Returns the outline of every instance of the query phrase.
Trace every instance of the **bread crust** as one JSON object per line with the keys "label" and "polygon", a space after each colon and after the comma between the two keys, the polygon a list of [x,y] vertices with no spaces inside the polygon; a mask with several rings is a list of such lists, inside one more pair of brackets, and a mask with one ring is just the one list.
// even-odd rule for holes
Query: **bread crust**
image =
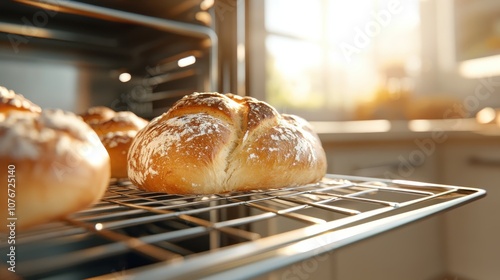
{"label": "bread crust", "polygon": [[0,114],[0,118],[4,119],[6,115],[12,112],[28,112],[38,114],[41,112],[41,108],[20,94],[15,93],[15,92],[4,87],[0,86]]}
{"label": "bread crust", "polygon": [[148,124],[148,121],[144,119],[139,117],[132,112],[128,111],[122,111],[118,112],[115,112],[111,118],[98,122],[94,122],[88,123],[100,137],[108,133],[115,132],[138,131]]}
{"label": "bread crust", "polygon": [[111,177],[120,179],[127,178],[127,154],[131,143],[137,132],[148,124],[148,121],[139,117],[132,112],[128,111],[124,111],[116,112],[107,107],[101,106],[97,106],[88,109],[86,113],[82,115],[84,119],[98,135],[110,157],[111,163]]}
{"label": "bread crust", "polygon": [[110,119],[115,115],[115,111],[107,107],[103,106],[95,106],[90,108],[85,112],[86,113],[81,114],[82,119],[88,124],[90,125],[96,123],[100,123],[106,121]]}
{"label": "bread crust", "polygon": [[176,103],[169,111],[153,120],[143,130],[139,131],[130,148],[128,159],[128,175],[132,182],[141,188],[150,191],[185,194],[189,193],[204,194],[221,193],[242,190],[277,188],[307,184],[319,181],[326,174],[326,157],[320,141],[307,121],[297,116],[279,114],[273,107],[266,103],[250,97],[242,97],[230,94],[208,93],[195,93],[185,97]]}
{"label": "bread crust", "polygon": [[[16,227],[21,230],[35,225],[61,218],[69,214],[83,209],[98,201],[103,195],[109,183],[110,166],[109,157],[95,132],[77,116],[71,113],[58,110],[45,110],[39,115],[28,114],[20,112],[9,114],[4,122],[0,122],[0,170],[0,180],[7,183],[9,174],[15,184],[8,187],[14,189]],[[0,198],[3,202],[8,200],[7,184],[1,184],[5,188],[1,191]],[[6,211],[0,211],[0,219],[5,220],[12,216]]]}
{"label": "bread crust", "polygon": [[133,139],[137,133],[137,131],[130,130],[128,131],[123,131],[111,132],[101,136],[100,139],[105,148],[109,155],[111,160],[111,177],[119,179],[128,178],[127,169],[127,157],[129,149]]}

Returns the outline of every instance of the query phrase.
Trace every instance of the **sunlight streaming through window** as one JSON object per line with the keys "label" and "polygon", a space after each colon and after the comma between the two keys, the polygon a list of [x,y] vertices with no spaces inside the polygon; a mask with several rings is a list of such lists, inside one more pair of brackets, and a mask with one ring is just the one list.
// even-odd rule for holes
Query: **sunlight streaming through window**
{"label": "sunlight streaming through window", "polygon": [[[296,0],[291,1],[279,0],[267,0],[265,4],[266,52],[266,100],[281,110],[292,113],[297,113],[315,120],[371,118],[369,113],[358,114],[359,108],[363,111],[367,103],[379,101],[387,97],[394,98],[406,94],[390,92],[396,88],[400,90],[418,73],[420,50],[420,29],[419,0],[405,1],[386,0],[374,1],[367,0],[345,1],[336,1],[319,0],[312,1]],[[389,81],[396,82],[399,87],[389,87]]]}

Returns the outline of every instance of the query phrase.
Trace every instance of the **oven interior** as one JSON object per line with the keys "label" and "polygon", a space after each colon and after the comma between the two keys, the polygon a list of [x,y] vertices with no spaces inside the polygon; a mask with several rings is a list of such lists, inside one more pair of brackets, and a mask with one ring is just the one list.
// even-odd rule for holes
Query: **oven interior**
{"label": "oven interior", "polygon": [[[36,94],[43,85],[36,85],[37,76],[46,75],[45,80],[49,79],[48,92],[52,86],[56,92],[59,84],[66,82],[61,76],[49,75],[51,64],[76,72],[71,90],[50,93],[49,99],[63,99],[70,95],[75,95],[68,108],[79,113],[93,105],[105,105],[118,111],[129,110],[144,118],[151,118],[164,112],[180,97],[196,91],[215,91],[232,92],[244,95],[244,67],[245,1],[203,1],[199,0],[149,1],[144,2],[115,0],[107,1],[11,0],[0,3],[0,58],[3,62],[0,69],[6,87],[36,100],[44,99]],[[21,76],[12,74],[20,65],[25,65],[25,71],[20,71]],[[26,83],[33,83],[32,89],[18,91]],[[131,80],[124,82],[119,80],[128,73]],[[31,73],[35,67],[41,67],[40,71]]]}
{"label": "oven interior", "polygon": [[[16,236],[17,272],[25,279],[119,279],[129,277],[136,279],[231,279],[256,277],[299,261],[332,251],[352,243],[467,203],[485,195],[484,191],[479,189],[429,184],[398,180],[386,180],[338,175],[327,175],[320,183],[288,188],[212,195],[177,195],[147,192],[138,189],[127,181],[113,182],[102,200],[91,208],[74,214],[62,221],[45,225]],[[2,250],[6,250],[9,244],[2,244]]]}
{"label": "oven interior", "polygon": [[[117,279],[131,277],[139,279],[230,279],[254,277],[314,256],[326,253],[349,244],[475,200],[485,195],[484,190],[404,181],[332,175],[327,175],[321,183],[276,190],[241,192],[204,196],[197,195],[185,196],[140,191],[128,181],[112,181],[103,200],[87,210],[76,213],[59,222],[51,223],[18,235],[16,241],[18,274],[25,279]],[[78,113],[93,105],[106,105],[117,111],[129,110],[144,118],[152,118],[164,112],[179,98],[194,91],[218,91],[245,94],[245,1],[228,1],[174,0],[169,1],[95,0],[63,1],[59,0],[14,0],[0,2],[0,75],[14,79],[17,85],[30,85],[36,93],[41,86],[33,82],[36,77],[10,73],[19,65],[25,65],[22,69],[41,68],[37,75],[45,74],[46,65],[61,65],[75,70],[73,92],[55,92],[49,97],[52,101],[75,95],[68,107]],[[52,74],[48,89],[63,81]],[[131,81],[120,81],[120,74],[130,73]],[[8,244],[1,243],[2,252],[8,249]],[[3,254],[2,258],[4,265],[8,257]],[[189,63],[180,63],[187,58]]]}

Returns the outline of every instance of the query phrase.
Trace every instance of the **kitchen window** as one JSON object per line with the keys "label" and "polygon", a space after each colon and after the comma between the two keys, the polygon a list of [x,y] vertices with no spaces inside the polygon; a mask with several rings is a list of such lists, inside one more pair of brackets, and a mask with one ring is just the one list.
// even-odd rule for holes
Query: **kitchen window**
{"label": "kitchen window", "polygon": [[401,99],[411,92],[420,68],[420,26],[419,1],[373,0],[342,1],[338,0],[261,0],[250,2],[250,27],[251,37],[249,49],[250,69],[250,91],[252,95],[265,100],[282,112],[298,114],[311,120],[344,120],[374,118],[398,118],[399,116],[386,116],[382,113],[373,112],[370,116],[363,111],[370,103],[384,98]]}

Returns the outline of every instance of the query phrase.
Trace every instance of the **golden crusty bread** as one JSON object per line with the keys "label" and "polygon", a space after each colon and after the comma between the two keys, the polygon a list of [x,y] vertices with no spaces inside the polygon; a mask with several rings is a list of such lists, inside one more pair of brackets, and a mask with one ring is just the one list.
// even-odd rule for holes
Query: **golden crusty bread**
{"label": "golden crusty bread", "polygon": [[19,111],[22,112],[27,112],[39,114],[41,111],[40,107],[24,97],[23,95],[15,93],[15,92],[4,87],[0,86],[0,118],[5,118],[5,116],[11,112]]}
{"label": "golden crusty bread", "polygon": [[137,132],[145,126],[147,125],[148,121],[139,117],[132,112],[128,111],[124,111],[116,112],[109,108],[102,106],[89,108],[81,117],[92,127],[92,129],[96,132],[110,156],[111,164],[111,177],[120,179],[123,178],[127,178],[127,154],[131,143]]}
{"label": "golden crusty bread", "polygon": [[119,112],[115,112],[112,117],[106,120],[98,122],[90,122],[89,124],[99,136],[105,135],[109,133],[118,132],[133,131],[137,131],[141,129],[146,125],[147,125],[148,121],[144,119],[139,117],[132,112],[128,111],[121,111]]}
{"label": "golden crusty bread", "polygon": [[[10,217],[16,217],[17,230],[63,217],[71,213],[84,209],[102,197],[109,183],[110,169],[109,157],[95,132],[77,116],[72,113],[59,110],[45,110],[39,114],[32,114],[21,112],[10,113],[4,121],[0,123],[0,169],[4,171],[0,173],[0,179],[3,183],[0,198],[4,202],[8,201],[8,193],[14,193],[15,209],[12,216],[6,211],[0,211],[0,219],[5,220]],[[8,187],[7,182],[14,184]],[[14,188],[14,192],[6,190]]]}
{"label": "golden crusty bread", "polygon": [[142,189],[159,192],[208,194],[244,190],[276,188],[306,184],[319,181],[326,174],[326,157],[320,141],[307,122],[296,116],[280,114],[272,107],[266,103],[250,97],[242,97],[230,94],[208,93],[194,93],[179,100],[169,111],[154,119],[136,135],[129,150],[128,163],[128,175],[132,182]]}
{"label": "golden crusty bread", "polygon": [[82,119],[88,124],[90,125],[96,123],[100,123],[106,121],[110,119],[114,116],[116,112],[113,110],[107,107],[103,106],[96,106],[88,109],[85,113],[81,114]]}
{"label": "golden crusty bread", "polygon": [[101,136],[100,139],[102,143],[106,149],[110,157],[111,161],[111,177],[119,179],[128,178],[127,169],[127,157],[129,149],[133,139],[138,132],[133,130],[129,130],[127,131],[123,131],[111,132]]}

